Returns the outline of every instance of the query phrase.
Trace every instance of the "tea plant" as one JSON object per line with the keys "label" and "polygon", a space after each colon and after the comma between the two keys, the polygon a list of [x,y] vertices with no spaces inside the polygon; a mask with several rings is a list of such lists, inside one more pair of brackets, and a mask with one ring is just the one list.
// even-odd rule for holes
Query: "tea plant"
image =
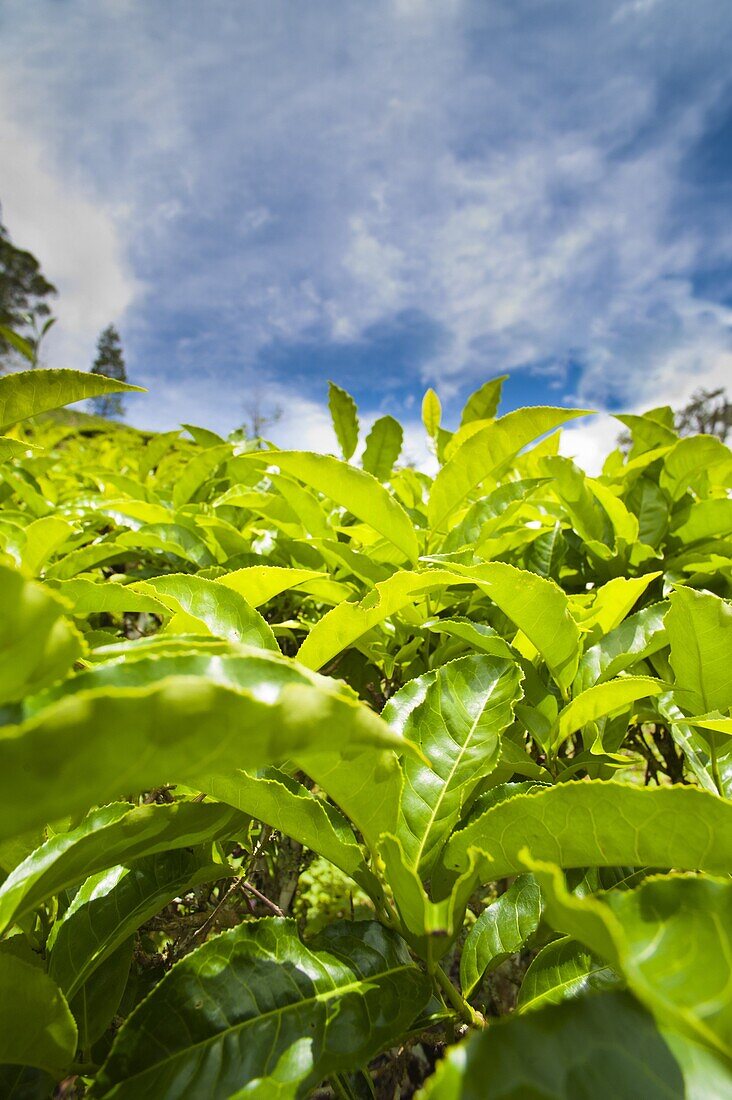
{"label": "tea plant", "polygon": [[732,1095],[732,607],[732,453],[712,436],[677,438],[668,408],[620,418],[633,439],[594,479],[558,452],[559,429],[584,410],[529,408],[497,416],[502,379],[491,380],[470,398],[457,431],[443,429],[438,397],[428,390],[422,414],[440,466],[435,477],[398,464],[403,430],[390,416],[375,422],[357,466],[360,429],[354,400],[333,385],[329,402],[343,457],[283,450],[192,426],[158,436],[59,409],[70,402],[129,388],[98,376],[40,370],[0,378],[0,933],[0,1094],[11,1097],[186,1098],[420,1095],[433,1100],[497,1097],[718,1097]]}

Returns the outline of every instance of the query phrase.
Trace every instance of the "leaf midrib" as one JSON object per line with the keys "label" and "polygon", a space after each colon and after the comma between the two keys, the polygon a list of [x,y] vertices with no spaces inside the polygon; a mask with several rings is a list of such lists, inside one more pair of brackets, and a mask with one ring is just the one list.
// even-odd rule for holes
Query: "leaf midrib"
{"label": "leaf midrib", "polygon": [[[357,991],[360,986],[368,985],[414,968],[412,963],[405,963],[382,972],[312,996],[249,1018],[219,1031],[215,1034],[157,1061],[136,1074],[113,1081],[107,1092],[108,1094],[119,1085],[127,1084],[148,1074],[158,1072],[162,1067],[183,1057],[192,1051],[214,1045],[235,1032],[242,1031],[249,1026],[276,1016],[283,1016],[286,1012],[329,1000],[337,996],[345,996],[350,992]],[[284,959],[278,960],[269,955],[264,961],[283,963],[289,960]]]}
{"label": "leaf midrib", "polygon": [[[462,744],[434,805],[428,817],[427,825],[423,832],[417,851],[413,866],[415,870],[419,867],[427,840],[436,819],[438,811],[450,790],[450,785],[474,735],[479,723],[485,712],[488,701],[492,698],[493,691],[481,708],[479,713],[473,721],[467,735]],[[445,727],[447,726],[443,715],[441,695],[438,699],[438,706],[440,717]],[[498,686],[500,679],[494,683],[494,688]]]}

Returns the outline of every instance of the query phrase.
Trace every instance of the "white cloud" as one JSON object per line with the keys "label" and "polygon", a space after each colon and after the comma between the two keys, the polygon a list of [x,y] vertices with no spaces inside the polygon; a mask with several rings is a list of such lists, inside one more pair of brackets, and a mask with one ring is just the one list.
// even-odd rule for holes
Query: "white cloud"
{"label": "white cloud", "polygon": [[[730,315],[697,292],[691,275],[713,255],[719,265],[732,261],[732,234],[712,218],[678,217],[685,191],[684,166],[727,79],[723,32],[732,22],[723,0],[711,0],[703,18],[680,0],[565,4],[561,20],[549,19],[536,4],[408,0],[343,1],[336,8],[274,0],[265,9],[215,0],[206,5],[97,4],[90,0],[32,4],[6,0],[0,56],[14,100],[12,147],[23,146],[15,168],[4,161],[0,192],[13,233],[34,247],[62,291],[54,360],[84,353],[96,329],[125,310],[137,375],[155,387],[161,418],[203,420],[203,410],[229,428],[239,411],[215,387],[255,381],[275,404],[284,392],[291,403],[288,437],[325,438],[322,417],[311,400],[306,370],[286,381],[263,376],[257,357],[272,341],[350,342],[405,310],[420,311],[445,337],[421,374],[446,397],[507,368],[534,368],[561,379],[566,362],[582,364],[577,400],[644,406],[714,381],[730,368]],[[664,99],[673,81],[690,87],[669,110]],[[363,379],[364,388],[378,395],[385,378]],[[212,369],[227,362],[226,382]],[[645,49],[650,32],[659,48]]]}
{"label": "white cloud", "polygon": [[101,329],[112,321],[120,321],[132,303],[139,287],[122,248],[116,213],[93,201],[80,188],[64,181],[62,172],[49,154],[48,146],[28,132],[9,116],[10,90],[9,80],[0,78],[0,148],[4,150],[0,172],[0,193],[3,221],[10,226],[13,241],[42,258],[42,270],[60,292],[53,308],[59,320],[44,346],[44,354],[52,359],[53,365],[86,369],[91,361],[95,338]]}

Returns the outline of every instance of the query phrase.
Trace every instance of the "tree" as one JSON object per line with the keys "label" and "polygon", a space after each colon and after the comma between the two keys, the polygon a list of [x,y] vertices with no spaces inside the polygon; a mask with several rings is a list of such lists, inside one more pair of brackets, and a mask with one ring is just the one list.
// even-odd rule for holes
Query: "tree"
{"label": "tree", "polygon": [[732,426],[732,405],[727,397],[726,390],[721,387],[714,390],[698,389],[694,392],[686,406],[676,413],[676,427],[681,435],[702,434],[714,435],[725,442]]}
{"label": "tree", "polygon": [[[126,368],[119,334],[114,325],[109,325],[100,334],[97,344],[97,354],[90,372],[123,382],[127,380]],[[92,406],[96,415],[104,417],[120,417],[124,415],[124,406],[122,394],[107,394],[92,399]]]}
{"label": "tree", "polygon": [[[29,252],[21,249],[13,244],[6,228],[0,219],[0,325],[23,337],[33,350],[33,363],[37,363],[39,347],[42,339],[54,322],[47,299],[57,293],[56,288],[43,275],[38,260]],[[12,364],[17,351],[12,342],[0,333],[0,370],[6,369]]]}
{"label": "tree", "polygon": [[[725,443],[732,426],[732,405],[727,396],[726,390],[722,387],[712,390],[708,390],[702,387],[695,391],[686,405],[673,414],[673,424],[671,424],[671,410],[665,409],[669,419],[669,427],[673,426],[680,436],[685,436],[700,434],[713,435]],[[627,454],[632,444],[632,434],[625,430],[617,438],[617,444],[622,452]]]}

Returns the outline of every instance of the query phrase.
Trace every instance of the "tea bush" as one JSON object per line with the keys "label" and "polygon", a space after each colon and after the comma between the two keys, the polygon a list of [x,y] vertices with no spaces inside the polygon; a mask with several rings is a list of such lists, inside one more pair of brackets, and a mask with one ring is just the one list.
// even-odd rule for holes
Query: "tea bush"
{"label": "tea bush", "polygon": [[422,414],[440,466],[435,477],[399,464],[403,429],[389,416],[376,422],[356,465],[360,429],[353,399],[333,385],[329,401],[343,457],[283,450],[197,427],[155,435],[60,409],[71,401],[127,388],[97,376],[40,370],[0,378],[0,1064],[0,1095],[11,1097],[177,1098],[422,1096],[434,1100],[494,1097],[719,1097],[732,1095],[732,607],[732,453],[715,437],[677,438],[669,408],[619,418],[632,436],[628,453],[614,451],[596,479],[558,453],[559,429],[583,410],[528,407],[497,417],[501,378],[472,395],[454,434],[442,428],[439,400],[428,390]]}

